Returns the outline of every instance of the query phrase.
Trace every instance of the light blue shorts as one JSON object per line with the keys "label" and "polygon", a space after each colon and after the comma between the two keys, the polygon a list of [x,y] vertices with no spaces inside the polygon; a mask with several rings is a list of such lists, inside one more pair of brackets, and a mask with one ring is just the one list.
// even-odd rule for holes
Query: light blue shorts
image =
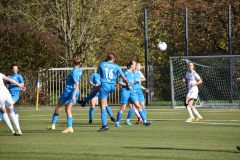
{"label": "light blue shorts", "polygon": [[20,91],[10,91],[12,90],[9,91],[12,97],[13,101],[17,102],[19,100],[20,96]]}
{"label": "light blue shorts", "polygon": [[[72,97],[75,91],[75,89],[71,89],[65,88],[63,93],[62,94],[59,99],[60,102],[66,105],[66,104],[71,103],[76,104],[76,101],[74,101],[73,102]],[[80,94],[80,91],[78,91],[76,95],[76,100],[77,100]]]}
{"label": "light blue shorts", "polygon": [[115,90],[115,84],[109,83],[101,83],[99,93],[99,98],[106,99],[107,99],[109,94]]}
{"label": "light blue shorts", "polygon": [[138,101],[140,102],[144,102],[145,100],[143,92],[141,88],[137,89],[136,88],[136,93],[138,97]]}
{"label": "light blue shorts", "polygon": [[120,103],[123,104],[128,104],[128,102],[134,102],[138,101],[138,98],[135,90],[121,90],[120,96],[121,98],[120,99]]}

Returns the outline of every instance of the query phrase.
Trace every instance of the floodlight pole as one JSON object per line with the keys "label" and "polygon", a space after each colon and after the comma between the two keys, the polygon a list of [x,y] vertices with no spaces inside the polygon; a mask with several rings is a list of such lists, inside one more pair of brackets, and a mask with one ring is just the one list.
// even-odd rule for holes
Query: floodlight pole
{"label": "floodlight pole", "polygon": [[[145,74],[146,80],[145,84],[147,89],[149,85],[148,68],[148,42],[147,29],[148,31],[147,26],[148,28],[147,21],[147,9],[145,9],[144,12],[144,38],[145,54]],[[146,105],[149,105],[149,99],[147,91],[146,94]]]}
{"label": "floodlight pole", "polygon": [[[231,5],[229,1],[228,3],[228,54],[231,56],[232,54],[232,40],[231,25]],[[231,104],[233,100],[233,72],[232,74],[233,70],[232,65],[233,61],[232,57],[230,57],[230,84],[229,82],[230,86],[230,98],[229,100]]]}
{"label": "floodlight pole", "polygon": [[184,17],[185,21],[185,56],[188,56],[189,54],[188,39],[188,9],[186,6],[185,11],[185,19]]}

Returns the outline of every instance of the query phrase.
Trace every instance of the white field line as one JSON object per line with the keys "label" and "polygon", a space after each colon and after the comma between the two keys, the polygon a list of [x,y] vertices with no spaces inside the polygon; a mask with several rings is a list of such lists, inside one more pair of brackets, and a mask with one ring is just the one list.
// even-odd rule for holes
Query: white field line
{"label": "white field line", "polygon": [[[202,112],[211,112],[215,113],[216,111],[216,113],[221,112],[240,112],[240,109],[199,109],[201,113]],[[153,114],[156,111],[161,111],[161,113],[171,113],[171,112],[175,113],[175,112],[184,110],[186,109],[169,109],[153,108],[155,109],[150,108],[148,109],[147,107],[147,112],[148,110],[151,114],[153,110],[154,111]],[[34,109],[27,109],[27,110],[19,108],[21,109],[18,109],[22,112],[36,112],[34,111],[38,112]],[[84,110],[88,110],[89,108],[90,107],[87,107],[83,108],[72,109],[73,111],[80,110],[78,111]],[[54,106],[53,108],[49,108],[39,109],[39,111],[45,111],[50,110],[54,111]],[[112,108],[113,111],[119,110],[119,108],[114,108],[116,107]],[[98,110],[100,109],[96,107],[95,109]],[[61,109],[64,110],[64,108]],[[127,108],[126,110],[128,110]]]}
{"label": "white field line", "polygon": [[[28,118],[35,117],[33,118],[38,117],[50,117],[50,119],[52,115],[51,114],[49,115],[35,115],[21,116],[20,114],[20,119],[25,118],[23,119]],[[205,119],[202,121],[211,122],[240,122],[240,120],[210,120],[206,119],[205,121]],[[157,121],[185,121],[185,119],[150,119],[148,120]],[[88,116],[88,114],[73,114],[73,116]],[[94,115],[100,115],[100,113],[94,113]],[[28,119],[31,120],[33,119]],[[64,112],[63,114],[65,114]],[[80,120],[82,120],[81,118]],[[96,120],[98,120],[97,118]]]}
{"label": "white field line", "polygon": [[210,122],[206,122],[200,121],[202,122],[189,122],[192,123],[202,124],[206,124],[219,125],[231,125],[240,126],[239,122],[238,124],[234,123],[216,123]]}
{"label": "white field line", "polygon": [[[191,123],[202,124],[219,125],[231,125],[240,126],[240,124],[238,123],[222,123],[225,122],[240,122],[240,120],[203,120],[205,121],[200,121],[196,122],[198,121],[190,122]],[[185,122],[185,119],[149,119],[149,121],[181,121]],[[25,119],[20,119],[20,121],[51,121],[50,117],[49,119],[39,119],[41,120],[35,119],[27,119],[23,118]],[[87,121],[90,119],[86,118],[82,118],[78,119],[80,118],[75,119],[74,117],[74,121]],[[59,121],[66,121],[66,119],[59,119]],[[93,120],[99,121],[102,119],[95,119]],[[138,119],[132,119],[132,121],[136,121]],[[110,123],[110,120],[109,121]]]}

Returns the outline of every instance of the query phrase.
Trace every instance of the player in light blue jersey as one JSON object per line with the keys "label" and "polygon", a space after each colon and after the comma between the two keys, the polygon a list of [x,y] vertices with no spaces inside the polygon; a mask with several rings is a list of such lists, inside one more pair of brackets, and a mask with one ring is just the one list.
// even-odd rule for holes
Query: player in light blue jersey
{"label": "player in light blue jersey", "polygon": [[[133,87],[136,92],[138,99],[139,102],[142,108],[144,114],[145,114],[147,120],[147,114],[145,105],[144,101],[145,101],[144,95],[142,90],[145,90],[145,92],[148,92],[148,89],[144,88],[141,84],[141,82],[146,80],[145,76],[142,74],[141,69],[141,65],[140,63],[136,63],[136,67],[134,73],[135,81],[134,79],[135,83],[134,81],[134,87]],[[140,124],[143,123],[143,122],[139,113],[137,109],[135,107],[135,112],[138,117],[138,122],[137,120],[136,124]],[[131,124],[130,121],[132,116],[131,111],[130,109],[128,115],[126,122],[124,123],[127,124]],[[131,108],[133,108],[132,106]]]}
{"label": "player in light blue jersey", "polygon": [[[13,83],[11,82],[8,83],[8,88],[13,100],[13,105],[19,100],[21,88]],[[7,76],[12,79],[13,79],[17,82],[23,86],[24,86],[24,81],[22,75],[18,73],[18,66],[14,65],[12,69],[13,73],[14,74]],[[16,109],[14,106],[13,108],[17,118],[19,117],[19,116],[16,111]],[[0,112],[0,119],[2,118],[2,114]]]}
{"label": "player in light blue jersey", "polygon": [[74,103],[76,103],[76,101],[80,93],[79,90],[79,82],[81,78],[82,74],[82,70],[79,67],[80,63],[80,59],[79,57],[75,57],[73,60],[74,67],[73,69],[68,75],[66,83],[66,86],[63,93],[62,94],[59,99],[59,101],[55,109],[54,113],[52,117],[52,125],[47,128],[50,130],[55,130],[55,126],[58,119],[58,116],[60,111],[60,107],[64,106],[65,104],[65,111],[67,115],[67,123],[68,127],[64,130],[63,129],[62,133],[73,133],[74,131],[72,127],[72,121],[73,121],[71,109]]}
{"label": "player in light blue jersey", "polygon": [[98,131],[103,132],[101,131],[106,131],[108,130],[107,117],[107,110],[106,112],[107,101],[108,95],[115,90],[117,76],[120,75],[125,83],[126,86],[130,87],[130,86],[126,78],[123,73],[121,68],[116,64],[114,63],[115,61],[115,55],[112,53],[111,53],[107,55],[107,61],[100,64],[98,68],[98,72],[100,75],[101,80],[101,84],[99,88],[99,93],[101,112],[102,126]]}
{"label": "player in light blue jersey", "polygon": [[[119,83],[122,87],[120,95],[121,97],[121,106],[117,116],[117,119],[115,125],[117,127],[121,127],[120,122],[122,118],[123,113],[128,103],[130,102],[134,104],[138,110],[140,115],[144,122],[143,124],[146,126],[148,126],[152,123],[148,122],[147,121],[146,116],[142,110],[142,108],[140,104],[139,105],[138,97],[136,93],[136,90],[134,90],[135,80],[135,75],[134,71],[136,66],[136,62],[134,61],[130,61],[127,66],[128,69],[124,71],[124,74],[128,81],[130,85],[130,87],[126,87],[126,84],[122,81],[121,77]],[[130,108],[130,114],[133,115],[134,113],[134,108]],[[125,124],[129,125],[133,125],[129,122],[131,121],[126,121]],[[129,118],[129,115],[128,116]]]}
{"label": "player in light blue jersey", "polygon": [[[90,76],[89,83],[92,87],[92,89],[91,93],[94,92],[95,89],[100,86],[101,82],[101,79],[99,74],[95,72]],[[94,109],[98,101],[99,93],[98,91],[90,101],[91,106],[90,104],[89,115],[89,124],[92,124],[93,119],[94,115]],[[113,122],[115,122],[115,120],[113,116],[113,114],[110,107],[107,104],[106,109],[108,114]]]}
{"label": "player in light blue jersey", "polygon": [[[16,103],[19,99],[19,94],[21,90],[20,87],[19,87],[14,84],[10,82],[9,83],[9,88],[8,86],[9,91],[12,96],[14,103]],[[8,76],[8,77],[13,79],[19,83],[23,85],[24,85],[24,81],[22,75],[20,74],[18,74],[18,66],[13,66],[13,74]]]}

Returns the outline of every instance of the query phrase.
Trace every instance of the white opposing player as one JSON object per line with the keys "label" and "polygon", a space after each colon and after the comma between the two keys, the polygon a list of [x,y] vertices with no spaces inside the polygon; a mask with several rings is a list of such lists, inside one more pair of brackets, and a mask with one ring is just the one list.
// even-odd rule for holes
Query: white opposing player
{"label": "white opposing player", "polygon": [[[188,62],[188,71],[186,73],[186,77],[187,93],[185,101],[185,104],[187,108],[188,112],[190,116],[186,121],[187,122],[192,122],[194,120],[198,121],[203,119],[203,118],[199,113],[195,107],[193,105],[194,100],[198,98],[198,94],[199,90],[198,89],[198,84],[199,86],[202,82],[202,79],[200,77],[196,72],[194,66],[194,64],[190,62],[189,64]],[[197,116],[195,120],[195,118],[193,114],[193,113]]]}
{"label": "white opposing player", "polygon": [[[3,118],[5,121],[7,125],[12,132],[15,136],[22,136],[22,134],[19,123],[18,119],[15,114],[13,110],[13,100],[9,91],[4,84],[4,80],[7,81],[11,82],[16,85],[20,87],[23,91],[24,88],[22,84],[20,84],[13,79],[10,78],[1,73],[0,74],[0,112],[2,112],[3,116]],[[12,126],[9,118],[10,116],[12,122],[13,122],[16,129],[16,133],[14,130]],[[9,116],[8,118],[8,114]]]}

